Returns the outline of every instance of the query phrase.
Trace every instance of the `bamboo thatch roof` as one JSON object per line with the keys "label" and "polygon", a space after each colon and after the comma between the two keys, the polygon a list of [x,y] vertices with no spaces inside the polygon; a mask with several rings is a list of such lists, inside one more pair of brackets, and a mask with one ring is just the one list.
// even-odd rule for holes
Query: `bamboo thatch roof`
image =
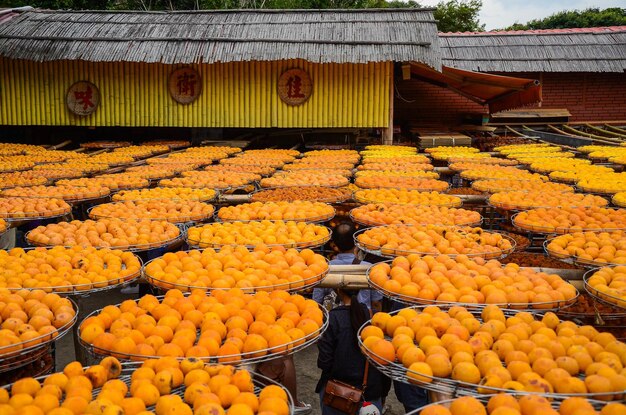
{"label": "bamboo thatch roof", "polygon": [[364,10],[238,10],[170,12],[58,11],[37,10],[24,12],[0,25],[0,57],[41,61],[66,60],[152,62],[171,64],[182,63],[207,63],[241,61],[268,61],[290,59],[302,59],[313,62],[359,63],[393,61],[418,61],[439,70],[441,65],[438,36],[432,9],[368,9]]}
{"label": "bamboo thatch roof", "polygon": [[473,33],[440,33],[440,42],[444,65],[467,70],[487,72],[623,72],[626,68],[626,26],[597,28],[541,30]]}

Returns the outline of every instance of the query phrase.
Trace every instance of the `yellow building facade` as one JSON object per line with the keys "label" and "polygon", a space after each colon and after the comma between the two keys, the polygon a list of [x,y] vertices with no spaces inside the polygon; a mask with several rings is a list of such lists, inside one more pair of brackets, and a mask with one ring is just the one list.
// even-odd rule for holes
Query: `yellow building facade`
{"label": "yellow building facade", "polygon": [[351,128],[383,128],[390,134],[393,124],[394,79],[400,64],[415,61],[437,70],[442,68],[435,21],[431,9],[295,10],[219,10],[156,12],[117,11],[63,11],[23,8],[9,10],[0,21],[0,125],[13,126],[107,127],[244,128]]}
{"label": "yellow building facade", "polygon": [[[0,125],[38,125],[113,126],[136,127],[146,126],[173,127],[304,128],[317,127],[386,127],[389,123],[389,100],[393,68],[390,62],[362,64],[315,64],[301,60],[289,60],[265,62],[238,62],[192,65],[167,65],[156,63],[64,61],[38,62],[1,58],[0,63]],[[304,69],[313,81],[311,97],[301,105],[291,106],[282,101],[277,92],[277,83],[281,73],[292,68]],[[181,104],[174,100],[168,89],[168,80],[171,72],[180,67],[191,67],[198,72],[202,86],[200,96],[191,104]],[[84,116],[74,115],[66,106],[67,89],[77,81],[89,81],[99,89],[100,103],[92,114]]]}

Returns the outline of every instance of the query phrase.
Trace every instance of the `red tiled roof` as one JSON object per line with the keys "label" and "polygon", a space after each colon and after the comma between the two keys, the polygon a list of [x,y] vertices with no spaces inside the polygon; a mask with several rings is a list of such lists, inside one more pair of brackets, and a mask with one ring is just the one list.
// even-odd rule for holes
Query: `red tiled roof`
{"label": "red tiled roof", "polygon": [[553,29],[522,30],[500,31],[478,32],[440,32],[439,36],[482,36],[495,35],[499,36],[504,35],[539,35],[572,34],[597,33],[626,32],[626,26],[609,26],[607,27],[575,28]]}

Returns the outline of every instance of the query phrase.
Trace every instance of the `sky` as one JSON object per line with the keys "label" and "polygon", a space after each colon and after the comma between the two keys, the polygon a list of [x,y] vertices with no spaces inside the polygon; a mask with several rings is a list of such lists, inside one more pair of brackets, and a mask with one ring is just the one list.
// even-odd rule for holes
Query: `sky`
{"label": "sky", "polygon": [[[483,6],[479,18],[481,23],[486,24],[486,30],[490,30],[507,27],[516,22],[525,23],[529,20],[546,17],[556,12],[564,10],[580,10],[592,7],[596,7],[602,9],[612,7],[624,7],[624,0],[555,0],[551,1],[541,0],[483,0]],[[417,0],[423,6],[434,6],[441,0]]]}

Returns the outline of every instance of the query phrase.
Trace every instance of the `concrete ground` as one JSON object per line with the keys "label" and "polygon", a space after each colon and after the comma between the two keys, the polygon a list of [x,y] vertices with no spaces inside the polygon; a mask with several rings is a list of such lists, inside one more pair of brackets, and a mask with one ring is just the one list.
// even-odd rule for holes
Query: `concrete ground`
{"label": "concrete ground", "polygon": [[[320,372],[316,365],[317,353],[317,347],[314,345],[294,355],[297,371],[298,393],[298,399],[312,405],[312,414],[321,414],[319,403],[319,397],[314,391],[320,376]],[[77,302],[80,310],[79,323],[88,314],[109,304],[117,304],[129,298],[136,298],[138,295],[124,295],[119,289],[98,293],[88,297],[79,298]],[[56,356],[56,370],[60,371],[70,362],[76,360],[77,356],[76,350],[81,348],[74,341],[74,333],[69,333],[57,343]],[[386,415],[397,415],[405,412],[402,406],[397,400],[392,388],[387,400],[388,409]],[[91,359],[87,359],[87,364],[96,362]]]}

